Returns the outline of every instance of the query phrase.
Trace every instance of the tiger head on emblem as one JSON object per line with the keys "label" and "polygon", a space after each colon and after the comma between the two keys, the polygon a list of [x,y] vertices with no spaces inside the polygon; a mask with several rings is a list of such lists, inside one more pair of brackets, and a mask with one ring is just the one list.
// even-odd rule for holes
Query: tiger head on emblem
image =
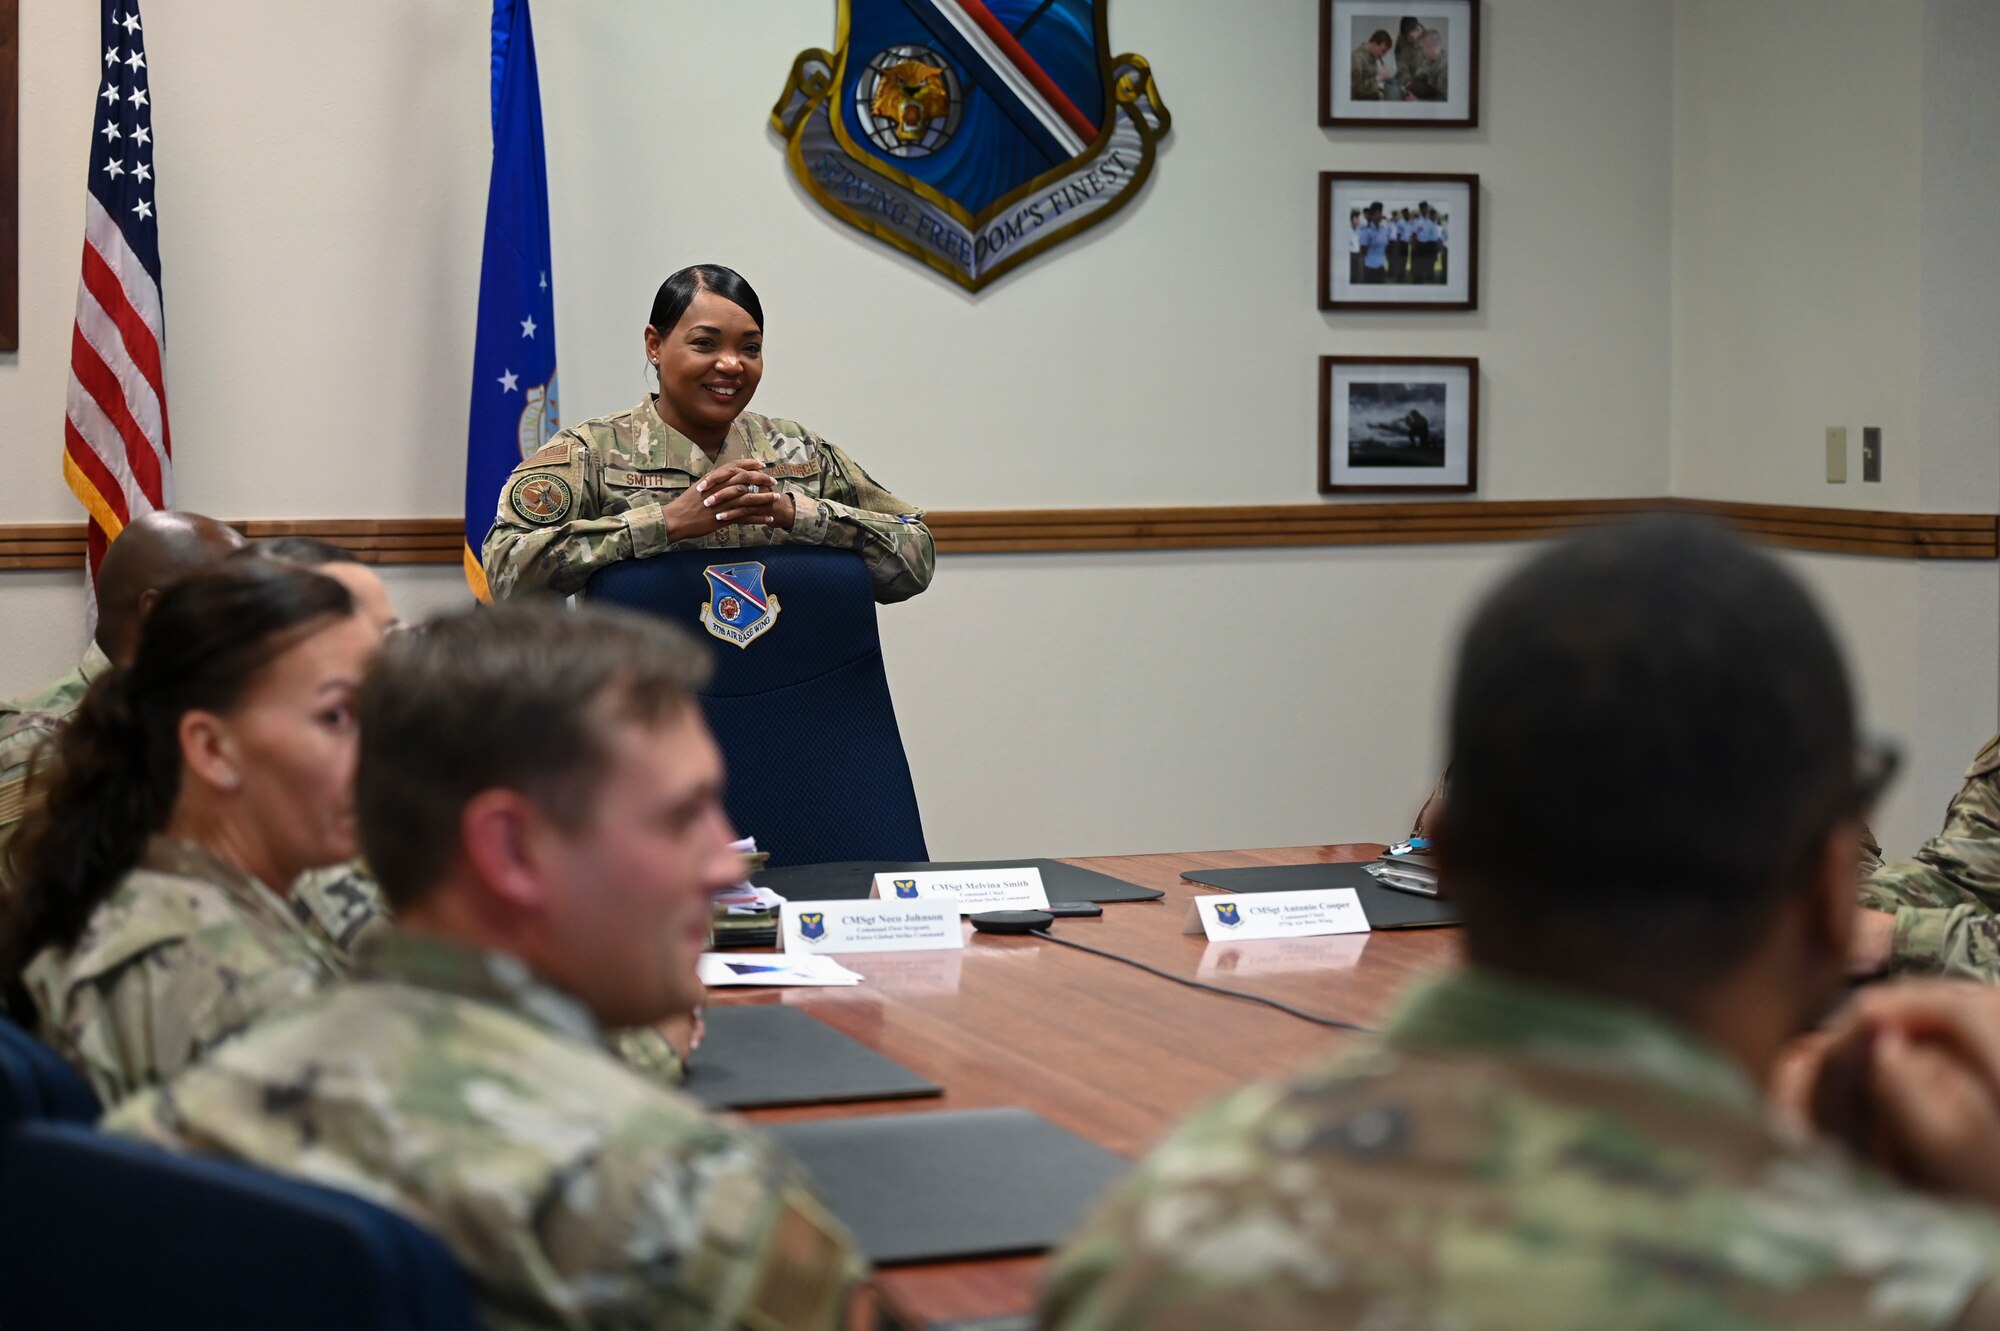
{"label": "tiger head on emblem", "polygon": [[892,122],[897,140],[912,144],[922,139],[930,123],[946,116],[950,107],[950,95],[946,85],[943,68],[912,59],[905,59],[883,70],[877,86],[871,108],[874,115]]}

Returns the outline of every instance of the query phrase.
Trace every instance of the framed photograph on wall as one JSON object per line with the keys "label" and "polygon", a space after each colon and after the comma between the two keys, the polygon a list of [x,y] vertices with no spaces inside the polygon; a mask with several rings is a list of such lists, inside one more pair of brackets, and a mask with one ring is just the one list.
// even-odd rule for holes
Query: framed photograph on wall
{"label": "framed photograph on wall", "polygon": [[1471,492],[1476,490],[1478,362],[1474,358],[1325,356],[1320,359],[1320,493]]}
{"label": "framed photograph on wall", "polygon": [[1321,0],[1320,122],[1323,126],[1339,128],[1423,127],[1428,128],[1471,128],[1479,123],[1479,0],[1433,0],[1397,7],[1379,0]]}
{"label": "framed photograph on wall", "polygon": [[1477,309],[1477,281],[1479,178],[1475,175],[1322,172],[1320,178],[1320,309],[1332,311],[1429,309],[1467,311]]}

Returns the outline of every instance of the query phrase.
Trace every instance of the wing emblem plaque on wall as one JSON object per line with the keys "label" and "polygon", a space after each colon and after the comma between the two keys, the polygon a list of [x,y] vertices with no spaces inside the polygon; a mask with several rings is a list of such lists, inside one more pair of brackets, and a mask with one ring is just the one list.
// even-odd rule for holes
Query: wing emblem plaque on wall
{"label": "wing emblem plaque on wall", "polygon": [[1108,218],[1133,199],[1152,170],[1157,143],[1171,125],[1146,59],[1134,54],[1111,56],[1106,13],[1110,0],[839,0],[836,52],[813,48],[799,54],[771,122],[786,139],[791,169],[809,194],[836,217],[916,257],[975,292],[1030,258]]}

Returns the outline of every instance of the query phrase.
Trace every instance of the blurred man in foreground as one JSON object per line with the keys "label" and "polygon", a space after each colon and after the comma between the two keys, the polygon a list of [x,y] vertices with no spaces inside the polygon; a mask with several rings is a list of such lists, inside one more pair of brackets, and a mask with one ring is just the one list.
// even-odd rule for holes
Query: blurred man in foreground
{"label": "blurred man in foreground", "polygon": [[[1826,625],[1799,585],[1775,564],[1715,529],[1661,520],[1587,535],[1538,556],[1486,597],[1463,641],[1450,717],[1451,788],[1437,831],[1446,884],[1466,913],[1467,969],[1415,988],[1379,1040],[1284,1081],[1254,1086],[1201,1113],[1160,1147],[1057,1259],[1046,1311],[1054,1328],[1580,1328],[2000,1326],[2000,1226],[1988,1211],[1919,1197],[1832,1148],[1807,1148],[1773,1126],[1760,1093],[1789,1039],[1817,1024],[1841,993],[1854,914],[1858,822],[1887,772],[1881,755],[1858,753],[1849,684]],[[1943,1179],[1969,1139],[2000,1160],[2000,1116],[1980,1140],[1978,1108],[1993,1100],[1974,1064],[1935,1042],[1899,1037],[1849,1033],[1794,1074],[1835,1122],[1916,1178]],[[1960,1094],[1936,1102],[1963,1132],[1920,1130],[1891,1111],[1915,1074]],[[1956,1172],[1982,1201],[2000,1201],[2000,1168]]]}

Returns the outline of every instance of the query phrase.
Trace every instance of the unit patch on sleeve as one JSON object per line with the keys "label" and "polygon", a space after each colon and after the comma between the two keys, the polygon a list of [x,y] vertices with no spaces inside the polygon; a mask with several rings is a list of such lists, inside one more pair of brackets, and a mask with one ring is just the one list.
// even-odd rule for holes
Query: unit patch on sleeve
{"label": "unit patch on sleeve", "polygon": [[570,484],[560,475],[544,472],[524,475],[514,482],[509,491],[509,504],[522,521],[539,526],[554,525],[564,520],[571,511],[574,501]]}

